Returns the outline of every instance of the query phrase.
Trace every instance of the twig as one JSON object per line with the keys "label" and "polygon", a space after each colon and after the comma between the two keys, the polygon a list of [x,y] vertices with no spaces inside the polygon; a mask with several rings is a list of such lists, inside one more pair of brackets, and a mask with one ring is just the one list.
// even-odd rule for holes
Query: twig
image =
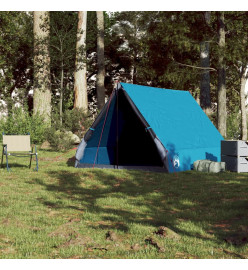
{"label": "twig", "polygon": [[208,67],[202,67],[190,65],[185,64],[175,61],[178,65],[189,67],[203,70],[216,71],[218,71],[214,68]]}

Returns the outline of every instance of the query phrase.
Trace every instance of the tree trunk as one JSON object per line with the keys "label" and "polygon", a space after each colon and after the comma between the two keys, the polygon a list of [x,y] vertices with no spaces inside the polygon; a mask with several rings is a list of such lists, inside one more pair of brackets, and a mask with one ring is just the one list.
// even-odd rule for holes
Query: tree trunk
{"label": "tree trunk", "polygon": [[34,35],[34,93],[33,102],[34,114],[38,114],[42,115],[45,119],[45,121],[50,122],[51,118],[51,89],[50,66],[49,43],[49,35],[50,31],[49,20],[49,12],[45,11],[34,11],[34,23],[33,27]]}
{"label": "tree trunk", "polygon": [[61,65],[61,74],[60,89],[60,103],[59,108],[60,118],[60,122],[62,126],[63,114],[62,116],[63,112],[63,93],[64,77],[64,71],[63,62]]}
{"label": "tree trunk", "polygon": [[247,140],[247,119],[245,103],[245,86],[247,78],[245,75],[246,69],[247,68],[244,68],[241,75],[241,80],[240,95],[240,99],[241,117],[241,126],[242,140]]}
{"label": "tree trunk", "polygon": [[222,136],[226,138],[226,119],[227,115],[226,110],[226,91],[225,76],[226,78],[225,69],[225,56],[224,58],[225,52],[225,33],[224,16],[224,12],[222,11],[218,13],[218,43],[219,47],[218,66],[218,113],[218,129]]}
{"label": "tree trunk", "polygon": [[86,69],[86,53],[85,49],[86,43],[86,37],[87,15],[87,11],[79,11],[78,14],[78,30],[77,34],[76,55],[75,69],[74,78],[74,92],[75,96],[74,103],[74,108],[76,108],[83,109],[86,113],[88,110],[88,101],[87,90]]}
{"label": "tree trunk", "polygon": [[136,66],[134,62],[131,68],[131,80],[132,84],[136,84],[137,82],[136,76],[137,72],[136,74],[137,70],[136,72]]}
{"label": "tree trunk", "polygon": [[[203,69],[201,77],[200,92],[200,106],[208,116],[211,112],[211,108],[210,87],[210,71],[209,69],[210,65],[209,42],[210,41],[206,40],[201,43],[200,50],[200,64]],[[209,25],[210,23],[210,17],[211,13],[212,12],[208,11],[204,14],[206,24]]]}
{"label": "tree trunk", "polygon": [[105,86],[104,88],[105,72],[104,53],[104,16],[103,11],[96,11],[97,19],[97,30],[98,28],[97,37],[97,64],[98,68],[97,79],[97,97],[98,109],[101,110],[105,103]]}

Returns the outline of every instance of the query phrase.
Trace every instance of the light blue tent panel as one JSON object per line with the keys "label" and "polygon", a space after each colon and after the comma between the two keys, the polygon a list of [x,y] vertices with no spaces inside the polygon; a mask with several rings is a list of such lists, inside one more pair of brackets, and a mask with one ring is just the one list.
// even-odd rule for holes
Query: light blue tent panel
{"label": "light blue tent panel", "polygon": [[[224,139],[192,96],[188,91],[171,90],[123,83],[120,83],[121,90],[125,91],[130,99],[136,107],[140,114],[146,121],[166,150],[169,169],[169,172],[191,170],[194,160],[205,159],[209,159],[215,161],[220,161],[220,142]],[[116,141],[116,116],[115,111],[117,110],[116,103],[116,97],[114,97],[110,106],[100,148],[96,160],[96,164],[113,164],[115,154],[114,149]],[[83,148],[84,153],[82,158],[78,160],[78,164],[82,163],[90,164],[94,163],[98,144],[104,120],[105,114],[95,129],[94,133]],[[120,117],[119,122],[119,132],[121,132],[121,125],[126,122]]]}

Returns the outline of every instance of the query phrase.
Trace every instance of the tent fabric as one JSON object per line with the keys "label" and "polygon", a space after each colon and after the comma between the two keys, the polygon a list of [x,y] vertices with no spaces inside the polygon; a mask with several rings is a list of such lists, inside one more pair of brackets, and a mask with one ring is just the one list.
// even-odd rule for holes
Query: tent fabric
{"label": "tent fabric", "polygon": [[[220,161],[220,143],[223,138],[192,96],[188,91],[171,90],[123,83],[119,83],[117,88],[112,94],[111,100],[106,103],[103,109],[89,131],[86,134],[78,148],[76,155],[76,167],[94,166],[119,166],[149,168],[164,168],[164,170],[170,172],[183,171],[192,169],[194,160],[207,159],[214,161]],[[102,136],[99,149],[98,148],[101,132]],[[105,118],[106,116],[106,122],[103,130]]]}

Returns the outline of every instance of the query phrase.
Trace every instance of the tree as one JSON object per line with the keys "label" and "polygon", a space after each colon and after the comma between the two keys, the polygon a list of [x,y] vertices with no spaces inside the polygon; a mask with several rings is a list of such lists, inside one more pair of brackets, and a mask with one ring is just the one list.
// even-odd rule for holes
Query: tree
{"label": "tree", "polygon": [[50,121],[51,113],[51,90],[50,67],[49,42],[50,25],[49,24],[49,12],[45,11],[34,11],[34,24],[33,28],[34,32],[34,98],[33,103],[34,109],[34,113],[44,116],[45,120],[48,122]]}
{"label": "tree", "polygon": [[88,107],[87,85],[86,72],[86,52],[85,47],[86,37],[87,15],[87,11],[79,11],[78,14],[78,28],[77,33],[76,54],[75,70],[74,77],[74,91],[75,95],[74,104],[74,108],[83,109],[87,113]]}
{"label": "tree", "polygon": [[245,95],[245,88],[246,82],[248,78],[247,69],[247,65],[241,68],[241,72],[240,73],[241,77],[240,94],[240,100],[241,118],[241,128],[242,140],[247,140],[247,115],[245,103],[246,100]]}
{"label": "tree", "polygon": [[[248,34],[246,30],[248,29],[248,12],[227,12],[226,16],[227,18],[228,33],[227,36],[227,45],[228,59],[229,66],[232,72],[239,82],[236,86],[232,80],[233,92],[239,92],[239,106],[241,114],[241,136],[242,140],[247,140],[247,115],[245,103],[246,99],[245,94],[245,87],[248,77],[247,71],[248,63]],[[239,90],[236,89],[239,88]]]}
{"label": "tree", "polygon": [[103,11],[96,11],[97,17],[97,65],[98,69],[97,78],[97,97],[98,109],[101,110],[105,103],[105,88],[104,84],[105,78],[105,70],[104,51],[104,15]]}
{"label": "tree", "polygon": [[50,12],[50,45],[51,67],[51,75],[52,89],[53,97],[52,102],[55,107],[59,107],[60,120],[62,123],[63,115],[63,110],[73,107],[73,101],[74,97],[73,92],[73,86],[74,88],[73,80],[75,65],[76,48],[77,34],[77,24],[78,16],[77,12],[59,12]]}
{"label": "tree", "polygon": [[[205,35],[205,40],[201,42],[200,47],[200,63],[203,70],[202,69],[200,88],[200,103],[201,107],[205,112],[206,114],[210,114],[211,108],[210,87],[210,69],[209,71],[210,65],[210,43],[208,35]],[[206,11],[205,13],[204,11],[204,17],[206,25],[209,26],[210,24],[211,13],[210,11]]]}
{"label": "tree", "polygon": [[[10,114],[14,103],[18,102],[22,105],[27,105],[29,91],[32,87],[33,73],[32,62],[33,64],[33,35],[31,30],[33,23],[33,19],[31,13],[25,12],[0,12],[0,98],[7,104],[1,108],[1,112],[5,110]],[[12,95],[15,94],[15,97]]]}
{"label": "tree", "polygon": [[218,129],[222,136],[226,137],[226,119],[227,115],[226,110],[226,86],[225,79],[226,81],[225,52],[225,31],[224,16],[224,12],[222,11],[217,13],[218,25],[218,44],[219,48],[218,59],[218,107],[217,111],[218,125]]}

